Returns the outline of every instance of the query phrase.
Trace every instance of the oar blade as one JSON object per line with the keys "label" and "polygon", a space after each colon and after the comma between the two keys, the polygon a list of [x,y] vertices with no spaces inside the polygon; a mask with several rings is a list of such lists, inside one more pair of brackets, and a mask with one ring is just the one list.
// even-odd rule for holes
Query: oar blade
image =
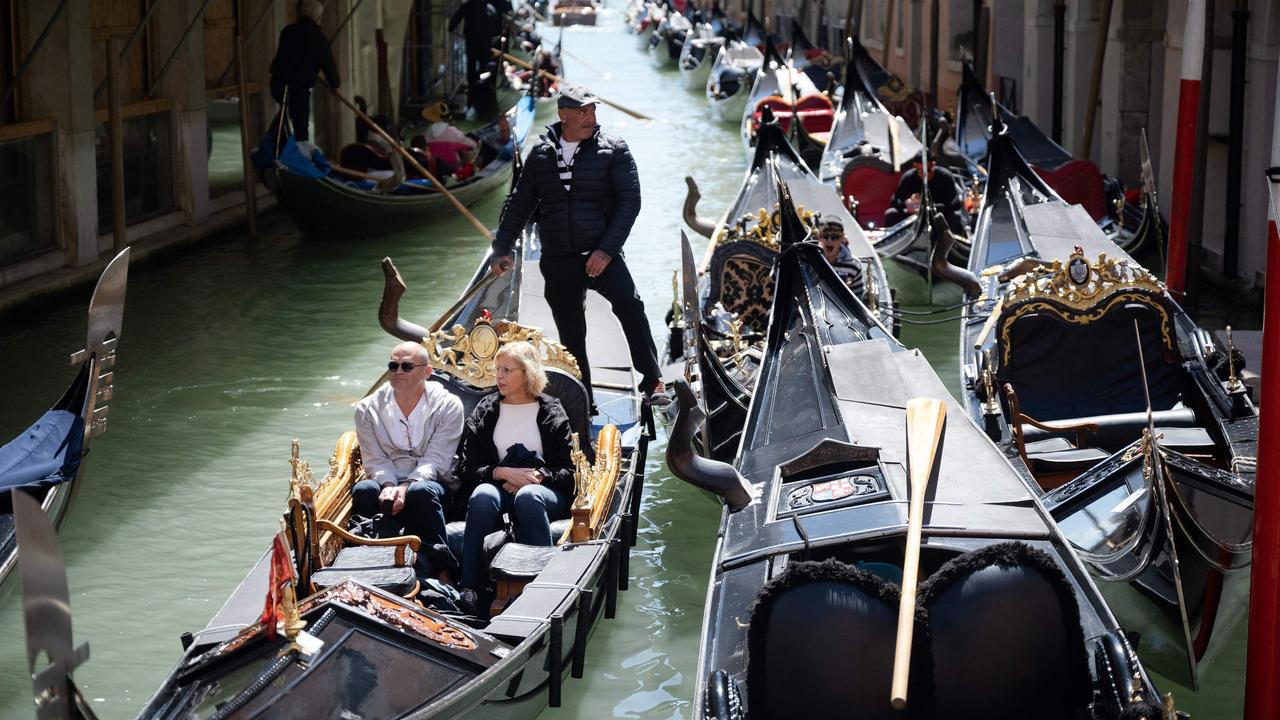
{"label": "oar blade", "polygon": [[913,495],[927,485],[946,418],[946,403],[938,398],[922,398],[909,399],[906,410],[909,470]]}

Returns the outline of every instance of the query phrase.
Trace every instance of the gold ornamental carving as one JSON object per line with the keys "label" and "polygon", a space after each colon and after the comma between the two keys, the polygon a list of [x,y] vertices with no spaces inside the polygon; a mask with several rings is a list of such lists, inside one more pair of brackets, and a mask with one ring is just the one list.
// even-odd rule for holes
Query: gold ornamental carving
{"label": "gold ornamental carving", "polygon": [[469,330],[457,324],[448,329],[436,331],[425,338],[423,344],[430,356],[433,368],[447,373],[477,388],[488,388],[496,385],[496,370],[494,359],[499,348],[507,343],[521,341],[529,342],[538,352],[545,366],[560,369],[580,380],[582,376],[577,361],[565,347],[545,337],[542,330],[510,321],[491,322],[481,317]]}
{"label": "gold ornamental carving", "polygon": [[1135,290],[1163,296],[1166,289],[1149,271],[1131,260],[1119,258],[1108,258],[1106,253],[1100,253],[1096,261],[1089,264],[1078,247],[1065,264],[1059,259],[1041,268],[1013,278],[1005,295],[1005,307],[1025,301],[1041,299],[1050,300],[1073,310],[1082,311],[1090,309],[1100,300],[1117,292]]}
{"label": "gold ornamental carving", "polygon": [[1130,303],[1139,303],[1150,307],[1158,317],[1161,336],[1165,348],[1171,351],[1175,348],[1173,320],[1163,300],[1166,287],[1147,270],[1131,260],[1108,257],[1100,252],[1097,261],[1088,264],[1078,246],[1066,263],[1057,260],[1014,278],[1004,296],[1005,311],[1000,321],[999,343],[1001,348],[1001,364],[1008,363],[1012,349],[1009,335],[1011,327],[1018,318],[1033,313],[1048,313],[1071,325],[1087,325],[1104,317],[1114,308]]}
{"label": "gold ornamental carving", "polygon": [[[780,247],[778,238],[781,228],[781,213],[779,203],[774,203],[772,212],[762,207],[753,212],[745,214],[735,221],[727,222],[717,237],[716,244],[726,244],[743,240],[753,242],[775,251]],[[806,226],[812,229],[816,227],[818,213],[806,210],[803,206],[798,206],[797,211]]]}

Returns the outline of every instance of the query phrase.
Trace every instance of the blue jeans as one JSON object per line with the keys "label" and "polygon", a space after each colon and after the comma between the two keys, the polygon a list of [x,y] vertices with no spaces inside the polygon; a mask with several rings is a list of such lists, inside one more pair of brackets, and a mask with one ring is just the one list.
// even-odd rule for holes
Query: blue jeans
{"label": "blue jeans", "polygon": [[551,546],[554,541],[551,535],[550,524],[553,519],[561,519],[569,515],[570,497],[543,485],[532,484],[522,487],[513,495],[492,484],[480,484],[473,492],[468,504],[462,563],[462,577],[459,584],[463,588],[482,589],[487,583],[487,561],[484,550],[485,537],[499,528],[502,512],[513,513],[516,542],[530,545]]}
{"label": "blue jeans", "polygon": [[[418,554],[417,568],[427,574],[432,574],[426,559],[426,549],[434,545],[447,545],[444,511],[442,501],[446,491],[440,483],[431,480],[413,482],[407,489],[403,511],[394,518],[401,524],[405,533],[418,536],[423,544]],[[353,513],[371,518],[380,511],[379,495],[382,487],[375,480],[367,479],[356,484],[352,489]]]}

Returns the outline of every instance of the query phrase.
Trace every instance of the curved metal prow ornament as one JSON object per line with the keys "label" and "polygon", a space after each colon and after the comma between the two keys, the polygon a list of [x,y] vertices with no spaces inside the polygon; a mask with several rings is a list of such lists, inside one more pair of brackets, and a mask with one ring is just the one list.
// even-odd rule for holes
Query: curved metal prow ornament
{"label": "curved metal prow ornament", "polygon": [[701,197],[700,191],[696,181],[688,174],[685,178],[687,192],[683,207],[683,219],[690,229],[706,238],[711,238],[716,228],[716,223],[698,215],[697,207]]}
{"label": "curved metal prow ornament", "polygon": [[108,409],[107,402],[113,397],[116,348],[121,335],[128,276],[130,249],[126,248],[111,260],[99,278],[89,305],[85,348],[70,355],[70,364],[75,366],[91,361],[91,380],[81,414],[85,430],[83,447],[87,450],[93,438],[106,432]]}
{"label": "curved metal prow ornament", "polygon": [[[16,527],[28,663],[32,681],[37,720],[70,720],[74,718],[96,718],[72,679],[72,672],[89,658],[89,648],[87,642],[73,649],[72,620],[64,559],[52,524],[38,502],[24,491],[12,491],[13,513]],[[43,656],[47,664],[36,666]]]}
{"label": "curved metal prow ornament", "polygon": [[384,276],[384,288],[378,312],[380,325],[388,333],[395,337],[406,341],[421,342],[430,332],[427,328],[403,319],[399,315],[399,302],[408,288],[390,257],[384,257],[381,264]]}
{"label": "curved metal prow ornament", "polygon": [[677,378],[674,383],[679,412],[671,429],[666,454],[666,461],[673,474],[692,485],[719,497],[724,501],[730,512],[737,512],[752,503],[752,491],[750,483],[731,465],[702,457],[693,451],[692,440],[706,420],[706,414],[701,410],[690,386],[683,378]]}

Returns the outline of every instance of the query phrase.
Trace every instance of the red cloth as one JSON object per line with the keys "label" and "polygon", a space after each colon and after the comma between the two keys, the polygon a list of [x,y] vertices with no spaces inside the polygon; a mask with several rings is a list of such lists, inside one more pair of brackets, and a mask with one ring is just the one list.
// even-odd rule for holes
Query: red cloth
{"label": "red cloth", "polygon": [[885,213],[889,209],[893,195],[897,190],[901,173],[895,173],[889,170],[871,165],[855,165],[846,168],[841,181],[842,200],[851,196],[858,202],[855,217],[860,225],[866,229],[871,223],[878,227],[883,225]]}
{"label": "red cloth", "polygon": [[1068,203],[1081,204],[1095,221],[1100,220],[1107,215],[1107,205],[1102,176],[1096,165],[1090,160],[1077,158],[1069,161],[1056,168],[1049,170],[1036,166],[1034,168],[1038,175]]}
{"label": "red cloth", "polygon": [[280,534],[274,536],[267,595],[259,621],[265,624],[266,637],[272,641],[276,635],[276,624],[283,619],[281,608],[284,587],[295,580],[294,569],[289,552]]}

